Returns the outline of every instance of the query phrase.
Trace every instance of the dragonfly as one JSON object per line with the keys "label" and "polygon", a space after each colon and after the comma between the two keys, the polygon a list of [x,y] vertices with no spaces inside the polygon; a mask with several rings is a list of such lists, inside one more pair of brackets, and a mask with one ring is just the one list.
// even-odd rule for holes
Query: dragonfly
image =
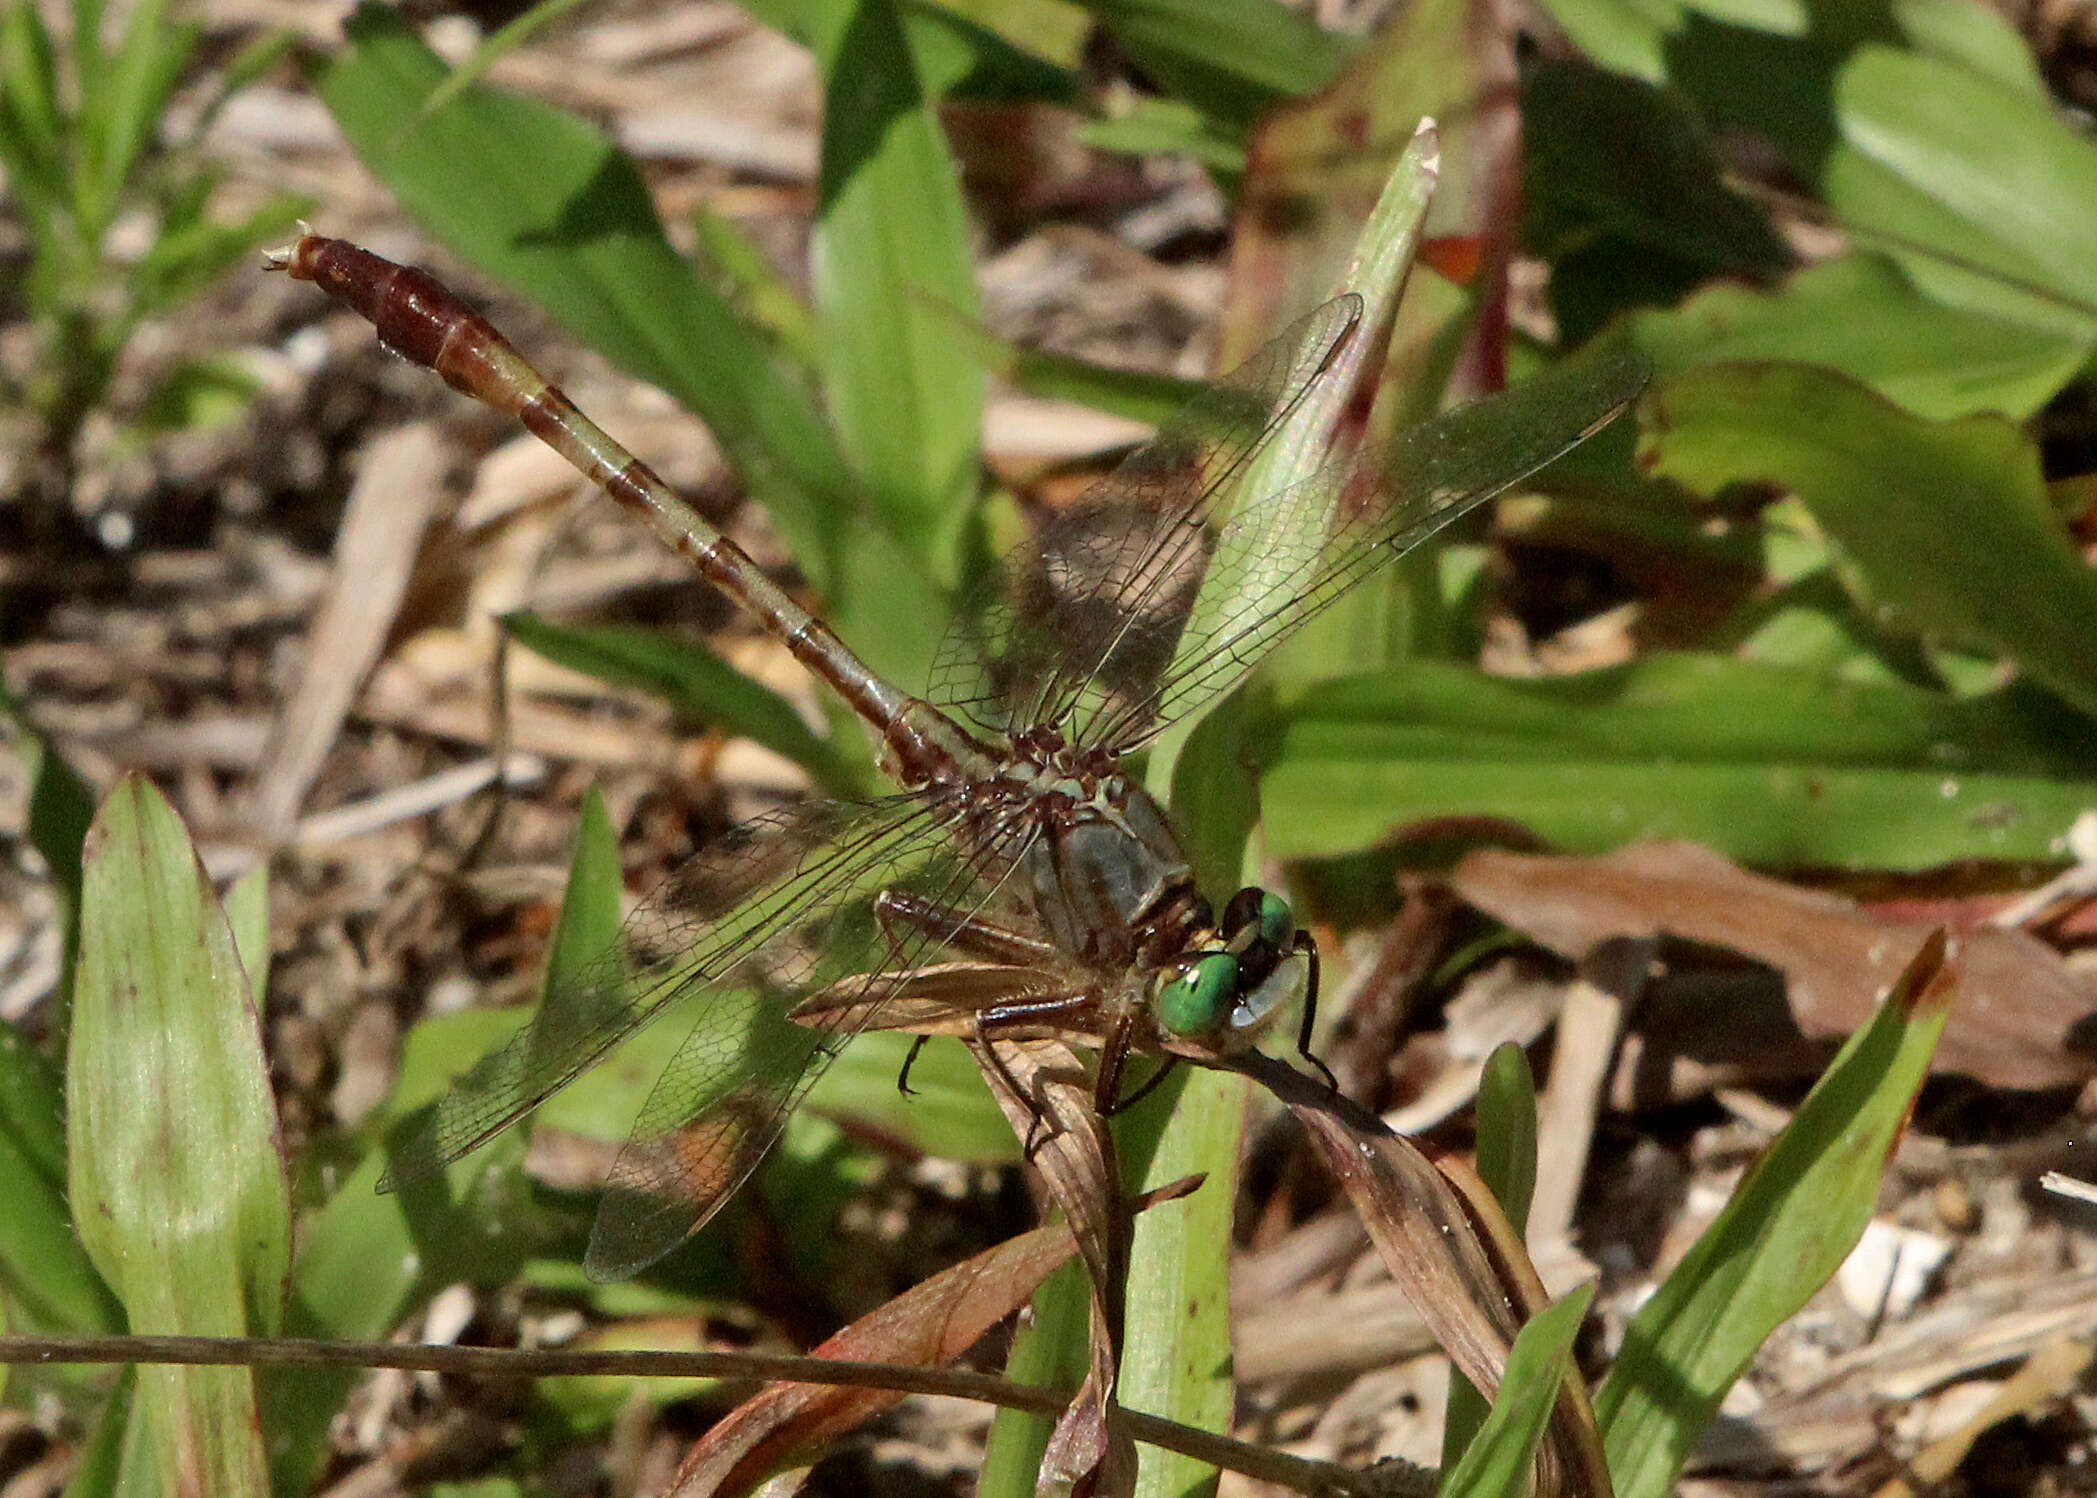
{"label": "dragonfly", "polygon": [[269,261],[364,316],[384,345],[522,423],[740,605],[865,723],[896,793],[862,801],[809,799],[747,822],[700,852],[627,918],[615,948],[554,985],[527,1026],[460,1076],[394,1147],[382,1191],[430,1177],[522,1118],[633,1034],[676,1007],[697,1012],[613,1164],[584,1261],[594,1279],[630,1277],[694,1234],[752,1173],[823,1068],[863,1029],[887,1028],[985,1041],[1052,1037],[1095,1048],[1094,1105],[1120,1109],[1129,1055],[1225,1066],[1299,1006],[1298,1052],[1309,1056],[1318,949],[1279,894],[1248,886],[1217,909],[1201,891],[1167,813],[1127,768],[1127,757],[1240,684],[1281,641],[1379,568],[1592,434],[1634,401],[1646,377],[1641,360],[1621,356],[1546,389],[1551,371],[1498,400],[1530,394],[1516,439],[1483,401],[1416,427],[1373,463],[1335,461],[1277,494],[1234,493],[1307,395],[1337,374],[1366,314],[1352,293],[1318,307],[1201,394],[1091,490],[1037,526],[960,612],[921,698],[884,681],[826,625],[535,370],[489,322],[428,273],[310,231]]}

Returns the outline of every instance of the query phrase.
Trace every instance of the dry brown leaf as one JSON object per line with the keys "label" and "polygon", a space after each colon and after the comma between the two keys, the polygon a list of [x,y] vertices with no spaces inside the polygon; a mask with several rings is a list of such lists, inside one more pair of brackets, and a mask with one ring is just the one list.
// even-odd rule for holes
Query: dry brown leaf
{"label": "dry brown leaf", "polygon": [[[1549,1298],[1518,1237],[1475,1172],[1453,1157],[1432,1161],[1410,1141],[1391,1133],[1380,1120],[1279,1061],[1253,1051],[1236,1063],[1291,1109],[1343,1187],[1390,1273],[1406,1293],[1444,1351],[1476,1386],[1490,1395],[1497,1389],[1515,1333]],[[1577,1375],[1568,1374],[1539,1465],[1553,1467],[1565,1490],[1605,1498],[1612,1492],[1593,1413]],[[1539,1491],[1551,1491],[1553,1473],[1539,1472]]]}
{"label": "dry brown leaf", "polygon": [[[816,1349],[816,1355],[841,1360],[940,1367],[959,1357],[997,1323],[1023,1306],[1045,1278],[1068,1258],[1076,1245],[1067,1229],[1057,1225],[1012,1239],[926,1280],[845,1328]],[[688,1453],[671,1491],[680,1496],[742,1493],[771,1473],[814,1458],[833,1440],[890,1408],[904,1396],[884,1389],[774,1383],[714,1425]]]}
{"label": "dry brown leaf", "polygon": [[[1651,841],[1599,858],[1541,856],[1486,850],[1465,857],[1452,883],[1466,901],[1576,961],[1608,938],[1667,935],[1737,951],[1784,973],[1793,1021],[1810,1038],[1840,1037],[1863,1025],[1937,922],[1883,917],[1847,899],[1752,874],[1698,844]],[[1959,933],[1965,966],[1935,1064],[1998,1087],[2032,1089],[2081,1084],[2097,1072],[2097,1058],[2069,1049],[2070,1036],[2097,1014],[2097,991],[2077,979],[2051,947],[2021,932],[1980,927]]]}

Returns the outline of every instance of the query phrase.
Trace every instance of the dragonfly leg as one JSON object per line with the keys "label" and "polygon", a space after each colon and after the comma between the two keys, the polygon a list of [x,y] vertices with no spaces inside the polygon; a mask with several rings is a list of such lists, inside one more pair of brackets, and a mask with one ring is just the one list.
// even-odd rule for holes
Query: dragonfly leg
{"label": "dragonfly leg", "polygon": [[963,955],[1009,966],[1032,966],[1054,956],[1051,944],[952,907],[940,905],[908,891],[886,890],[875,899],[875,914],[898,957],[909,936],[922,934]]}
{"label": "dragonfly leg", "polygon": [[1111,1117],[1121,1106],[1117,1100],[1121,1076],[1129,1049],[1131,1019],[1125,1012],[1117,1018],[1103,1040],[1095,1083],[1095,1109],[1103,1117]]}
{"label": "dragonfly leg", "polygon": [[[995,1031],[1017,1031],[1039,1026],[1068,1029],[1070,1020],[1096,1009],[1096,998],[1088,991],[992,1006],[978,1011],[974,1018],[975,1039],[986,1043],[996,1038]],[[980,1045],[979,1054],[987,1056],[1014,1097],[1026,1096],[1023,1088],[992,1045]],[[1046,1122],[1037,1106],[1027,1140],[1022,1140],[1023,1154],[1030,1158],[1043,1140],[1034,1131]]]}
{"label": "dragonfly leg", "polygon": [[1314,940],[1307,931],[1300,929],[1295,934],[1293,950],[1305,957],[1308,965],[1305,996],[1298,1038],[1298,1053],[1320,1072],[1330,1090],[1337,1094],[1340,1090],[1336,1076],[1326,1064],[1310,1050],[1315,1018],[1320,976],[1319,954]]}
{"label": "dragonfly leg", "polygon": [[914,1096],[914,1091],[908,1086],[908,1077],[915,1062],[930,1036],[921,1034],[915,1037],[903,1063],[897,1079],[898,1092],[905,1096]]}
{"label": "dragonfly leg", "polygon": [[1121,1080],[1129,1052],[1133,1021],[1129,1015],[1123,1015],[1116,1022],[1103,1042],[1099,1069],[1095,1086],[1095,1107],[1102,1117],[1110,1118],[1139,1104],[1161,1084],[1179,1062],[1179,1057],[1167,1054],[1155,1072],[1127,1096],[1120,1096]]}
{"label": "dragonfly leg", "polygon": [[1114,1100],[1106,1115],[1110,1117],[1133,1108],[1140,1104],[1168,1078],[1183,1058],[1176,1055],[1166,1054],[1152,1075],[1139,1084],[1132,1093]]}

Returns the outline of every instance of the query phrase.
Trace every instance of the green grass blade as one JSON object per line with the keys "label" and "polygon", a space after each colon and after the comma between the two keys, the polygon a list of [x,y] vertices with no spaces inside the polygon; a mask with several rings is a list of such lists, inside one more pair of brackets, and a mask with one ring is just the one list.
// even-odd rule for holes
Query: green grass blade
{"label": "green grass blade", "polygon": [[[1475,1107],[1477,1169],[1518,1237],[1525,1234],[1535,1183],[1538,1140],[1537,1097],[1524,1050],[1512,1041],[1495,1048],[1484,1068]],[[1493,1408],[1461,1372],[1452,1366],[1443,1445],[1443,1470],[1453,1472],[1486,1423]],[[1540,1393],[1537,1431],[1546,1423],[1557,1386],[1554,1378]],[[1513,1366],[1500,1386],[1502,1402],[1508,1401],[1513,1378]],[[1448,1491],[1464,1491],[1452,1482],[1444,1484]],[[1518,1339],[1514,1357],[1520,1359],[1522,1344]]]}
{"label": "green grass blade", "polygon": [[[1089,1295],[1083,1265],[1074,1262],[1059,1269],[1035,1295],[1030,1319],[1022,1326],[1004,1373],[1018,1383],[1076,1388],[1087,1366]],[[1053,1424],[1051,1417],[1002,1408],[996,1414],[977,1486],[978,1498],[1032,1498]]]}
{"label": "green grass blade", "polygon": [[1886,1162],[1927,1072],[1955,985],[1940,932],[1925,944],[1870,1026],[1854,1035],[1724,1209],[1635,1319],[1595,1404],[1619,1498],[1657,1498],[1669,1491],[1705,1425],[1763,1340],[1831,1277],[1860,1236],[1877,1202]]}
{"label": "green grass blade", "polygon": [[938,308],[973,318],[978,308],[959,173],[929,98],[920,86],[893,0],[861,0],[835,8],[814,42],[826,81],[820,205],[812,247],[812,270],[828,404],[842,446],[892,530],[924,558],[932,575],[953,581],[955,543],[979,485],[978,441],[984,397],[983,372],[953,344]]}
{"label": "green grass blade", "polygon": [[163,0],[148,0],[127,15],[124,34],[109,64],[106,86],[99,93],[97,113],[83,116],[95,143],[92,170],[83,174],[83,184],[93,195],[82,204],[84,223],[94,238],[108,224],[141,158],[153,145],[154,135],[203,31],[201,23],[168,24]]}
{"label": "green grass blade", "polygon": [[540,33],[590,0],[541,0],[484,38],[474,50],[428,98],[423,107],[423,119],[433,115],[460,96],[466,89],[482,80],[496,61],[528,43]]}
{"label": "green grass blade", "polygon": [[53,38],[33,0],[16,0],[0,12],[0,115],[7,119],[7,130],[0,134],[0,160],[4,160],[11,176],[19,172],[55,188],[57,175],[63,170],[62,147],[67,128]]}
{"label": "green grass blade", "polygon": [[[1184,1067],[1144,1104],[1116,1121],[1116,1137],[1132,1191],[1148,1189],[1199,1173],[1208,1179],[1190,1198],[1138,1216],[1130,1258],[1127,1340],[1119,1397],[1126,1406],[1214,1432],[1228,1430],[1235,1396],[1229,1309],[1229,1244],[1233,1226],[1237,1159],[1242,1151],[1251,1083],[1234,1073]],[[1138,1498],[1187,1498],[1215,1490],[1216,1470],[1197,1460],[1155,1448],[1139,1454]]]}
{"label": "green grass blade", "polygon": [[1535,1450],[1548,1425],[1560,1385],[1572,1365],[1572,1347],[1595,1290],[1584,1284],[1530,1319],[1517,1335],[1491,1412],[1455,1467],[1446,1471],[1439,1491],[1448,1498],[1519,1498],[1529,1490]]}
{"label": "green grass blade", "polygon": [[813,312],[791,280],[774,266],[761,248],[728,216],[703,203],[694,210],[691,221],[698,240],[698,258],[709,269],[745,321],[769,335],[774,344],[793,359],[798,370],[813,384],[819,360],[820,335]]}
{"label": "green grass blade", "polygon": [[[81,964],[68,1062],[68,1181],[83,1243],[123,1302],[133,1331],[213,1335],[279,1331],[289,1258],[290,1214],[258,1017],[229,927],[174,812],[147,782],[134,778],[120,783],[98,815],[87,841]],[[140,1372],[140,1391],[160,1472],[230,1498],[268,1490],[251,1376],[239,1368],[153,1368]]]}
{"label": "green grass blade", "polygon": [[946,330],[950,339],[990,373],[1027,393],[1045,398],[1069,400],[1138,421],[1162,424],[1207,387],[1204,382],[1154,372],[1101,365],[1080,358],[1014,344],[995,336],[980,324],[960,317],[947,317]]}

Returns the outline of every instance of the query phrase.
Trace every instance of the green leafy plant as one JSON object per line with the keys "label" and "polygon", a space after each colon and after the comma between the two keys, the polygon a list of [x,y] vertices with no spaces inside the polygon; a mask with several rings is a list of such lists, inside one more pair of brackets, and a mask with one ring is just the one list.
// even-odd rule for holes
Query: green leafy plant
{"label": "green leafy plant", "polygon": [[[77,439],[88,416],[105,405],[123,353],[142,322],[186,303],[305,210],[305,200],[278,193],[238,222],[218,222],[208,211],[221,174],[199,155],[198,142],[226,100],[283,55],[288,38],[267,36],[214,75],[214,86],[178,139],[165,136],[170,104],[191,70],[202,25],[172,21],[166,0],[149,0],[128,9],[118,36],[107,41],[103,0],[74,0],[69,33],[54,37],[36,0],[10,0],[0,11],[0,165],[6,169],[7,198],[27,238],[28,264],[19,292],[36,334],[34,363],[24,379],[0,384],[0,406],[14,406],[33,422],[25,487],[47,521],[69,494]],[[247,379],[221,357],[207,351],[186,359],[160,380],[132,417],[135,431],[194,425],[251,393]]]}

